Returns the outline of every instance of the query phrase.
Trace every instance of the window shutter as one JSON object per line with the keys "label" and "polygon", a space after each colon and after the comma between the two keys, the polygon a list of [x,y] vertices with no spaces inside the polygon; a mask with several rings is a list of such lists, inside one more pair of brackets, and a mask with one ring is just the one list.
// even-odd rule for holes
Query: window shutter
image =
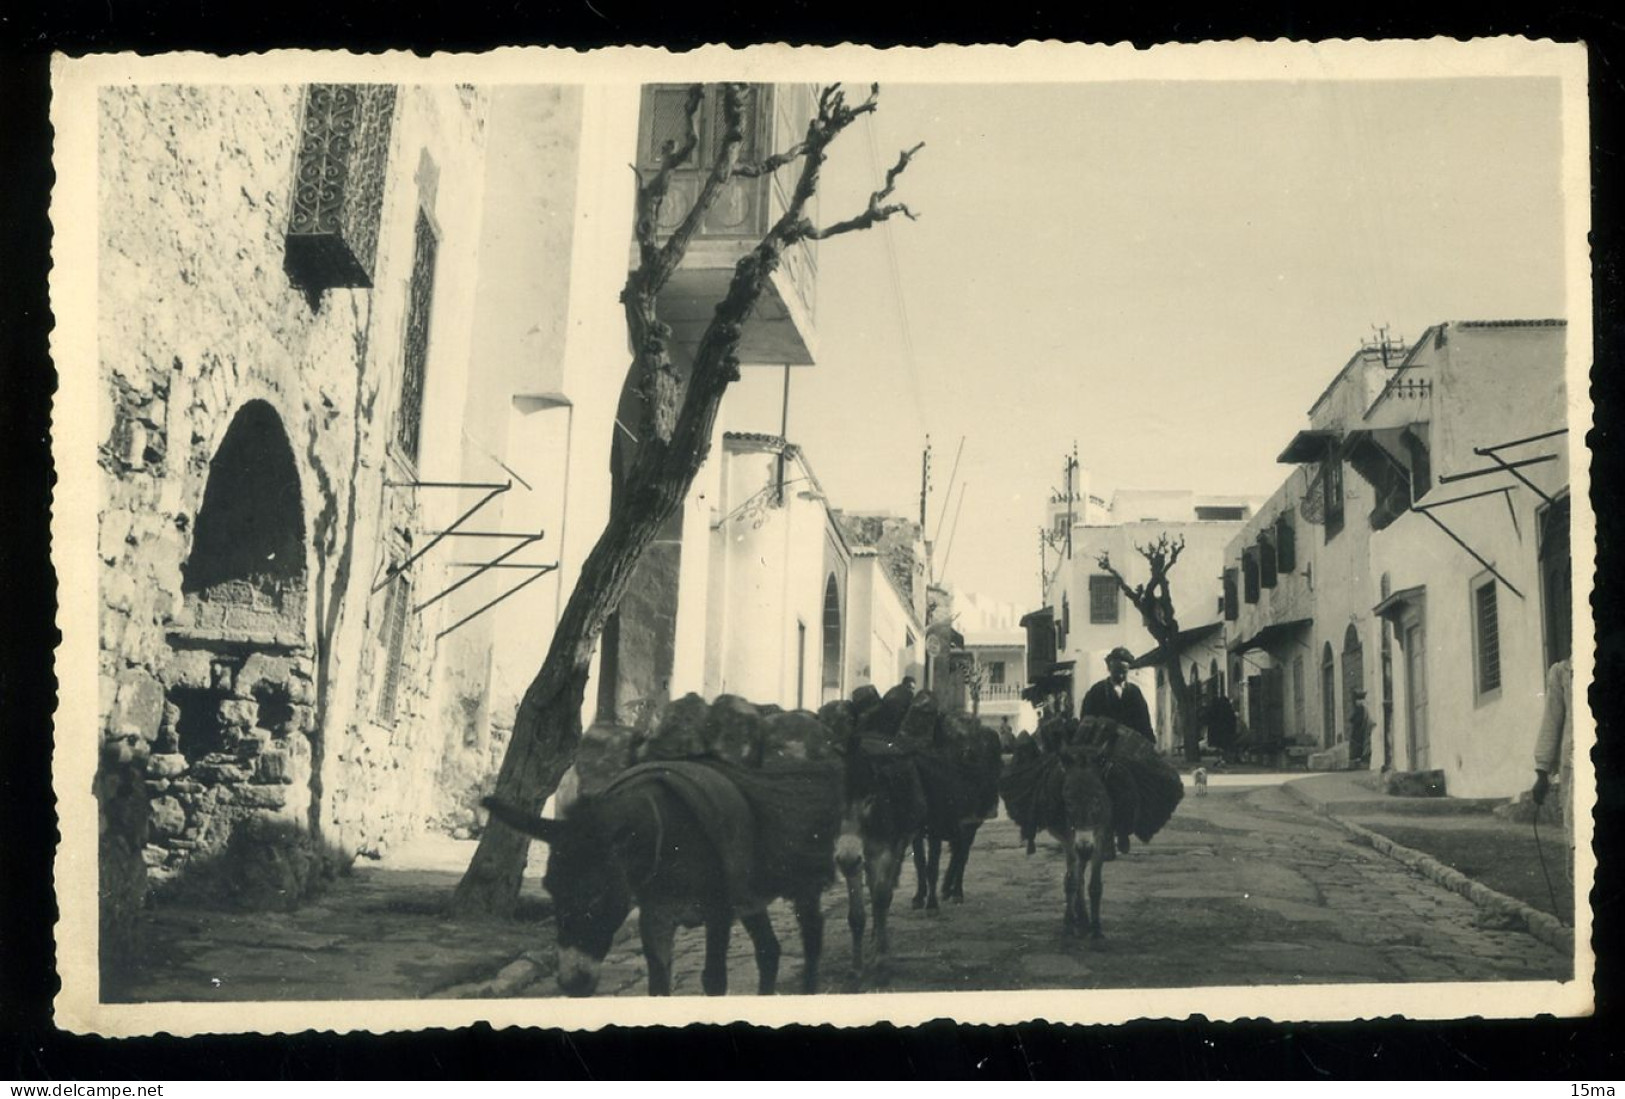
{"label": "window shutter", "polygon": [[1089,580],[1090,592],[1090,620],[1092,624],[1112,624],[1119,622],[1119,593],[1115,580],[1109,576],[1091,576]]}
{"label": "window shutter", "polygon": [[1322,483],[1325,538],[1328,542],[1342,530],[1344,519],[1344,496],[1342,458],[1333,456],[1327,459]]}
{"label": "window shutter", "polygon": [[1254,604],[1258,602],[1260,597],[1259,578],[1259,557],[1258,550],[1256,546],[1244,549],[1242,559],[1242,566],[1244,597],[1245,603]]}
{"label": "window shutter", "polygon": [[1237,594],[1237,570],[1233,568],[1225,568],[1223,575],[1223,593],[1224,616],[1227,621],[1237,621],[1239,614],[1239,610]]}
{"label": "window shutter", "polygon": [[1266,530],[1259,533],[1257,540],[1261,588],[1272,589],[1277,585],[1277,554],[1270,532]]}
{"label": "window shutter", "polygon": [[1283,513],[1276,523],[1275,532],[1276,564],[1278,573],[1292,573],[1296,571],[1295,547],[1295,530],[1291,522],[1290,513]]}
{"label": "window shutter", "polygon": [[1478,688],[1480,695],[1498,690],[1501,684],[1499,657],[1498,612],[1496,583],[1492,580],[1474,591],[1476,636],[1478,644]]}

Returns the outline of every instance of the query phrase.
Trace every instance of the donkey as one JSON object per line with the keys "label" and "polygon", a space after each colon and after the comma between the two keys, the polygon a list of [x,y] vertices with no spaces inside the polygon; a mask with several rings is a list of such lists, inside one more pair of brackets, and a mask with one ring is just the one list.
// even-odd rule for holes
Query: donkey
{"label": "donkey", "polygon": [[[1093,750],[1085,749],[1069,759],[1061,772],[1060,814],[1046,830],[1063,844],[1067,857],[1064,928],[1067,934],[1081,936],[1086,926],[1090,939],[1101,940],[1102,863],[1109,857],[1115,839],[1112,802],[1098,767],[1098,760]],[[1087,911],[1085,907],[1085,866],[1087,870]]]}
{"label": "donkey", "polygon": [[1102,938],[1099,911],[1102,891],[1101,866],[1112,857],[1115,834],[1113,799],[1103,770],[1107,765],[1106,749],[1094,743],[1057,744],[1054,750],[1013,767],[1000,786],[1008,815],[1018,824],[1029,855],[1034,854],[1034,837],[1042,830],[1060,841],[1067,857],[1064,928],[1068,935],[1081,934],[1085,927],[1092,938]]}
{"label": "donkey", "polygon": [[907,851],[926,824],[926,799],[915,764],[908,754],[877,740],[868,740],[854,731],[845,745],[846,815],[835,858],[848,892],[848,922],[853,941],[853,973],[861,973],[865,969],[864,936],[865,927],[864,888],[867,884],[874,924],[874,967],[884,969],[889,956],[889,913]]}
{"label": "donkey", "polygon": [[545,819],[493,797],[483,800],[493,819],[550,845],[544,886],[554,900],[558,950],[557,983],[566,996],[591,996],[597,989],[600,965],[632,908],[637,907],[650,996],[670,995],[676,927],[705,926],[706,946],[701,985],[707,996],[727,993],[727,952],[736,913],[755,948],[759,994],[775,993],[781,948],[766,911],[768,903],[783,896],[792,901],[804,948],[802,992],[815,992],[824,934],[819,898],[829,879],[840,809],[839,774],[830,786],[800,784],[816,794],[798,800],[816,808],[801,834],[799,851],[762,850],[788,844],[762,841],[764,830],[783,837],[786,828],[763,829],[758,797],[748,798],[739,785],[750,777],[722,763],[675,761],[632,766],[599,793],[579,798],[562,819]]}
{"label": "donkey", "polygon": [[971,847],[983,820],[997,815],[1002,756],[997,734],[974,723],[944,718],[933,750],[915,755],[928,806],[927,827],[912,842],[917,885],[912,907],[935,912],[939,907],[938,885],[941,849],[945,842],[949,848],[949,863],[942,879],[941,899],[963,902],[963,878]]}

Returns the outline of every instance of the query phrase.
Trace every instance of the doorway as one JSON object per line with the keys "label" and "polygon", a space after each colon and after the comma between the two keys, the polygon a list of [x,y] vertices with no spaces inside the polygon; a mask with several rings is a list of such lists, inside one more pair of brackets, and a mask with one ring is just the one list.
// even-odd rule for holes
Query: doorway
{"label": "doorway", "polygon": [[1425,652],[1426,638],[1424,624],[1419,620],[1405,623],[1402,642],[1405,652],[1406,682],[1406,703],[1409,722],[1409,770],[1428,770],[1431,764],[1427,716],[1427,693]]}

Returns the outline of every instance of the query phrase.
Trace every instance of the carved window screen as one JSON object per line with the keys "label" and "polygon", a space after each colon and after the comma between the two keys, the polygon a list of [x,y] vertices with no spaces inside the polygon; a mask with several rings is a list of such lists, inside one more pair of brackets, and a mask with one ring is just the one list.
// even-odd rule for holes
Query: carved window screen
{"label": "carved window screen", "polygon": [[383,681],[378,695],[377,716],[380,723],[392,725],[397,721],[403,670],[406,629],[411,601],[412,584],[404,577],[399,577],[387,589],[381,632],[384,648]]}
{"label": "carved window screen", "polygon": [[396,95],[393,85],[312,84],[307,89],[303,103],[286,241],[285,268],[295,284],[308,290],[372,286]]}
{"label": "carved window screen", "polygon": [[424,391],[426,379],[436,257],[438,241],[426,214],[420,210],[415,224],[413,269],[409,286],[408,307],[402,361],[401,391],[396,424],[396,441],[404,454],[415,464],[419,458]]}

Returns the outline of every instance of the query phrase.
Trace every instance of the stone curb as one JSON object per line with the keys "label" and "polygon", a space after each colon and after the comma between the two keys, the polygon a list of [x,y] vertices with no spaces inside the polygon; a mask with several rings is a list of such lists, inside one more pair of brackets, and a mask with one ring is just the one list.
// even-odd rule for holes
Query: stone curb
{"label": "stone curb", "polygon": [[1284,788],[1316,813],[1327,818],[1351,834],[1367,842],[1377,851],[1464,897],[1481,909],[1518,920],[1530,934],[1550,946],[1572,956],[1574,949],[1573,929],[1565,926],[1553,916],[1490,888],[1443,864],[1431,856],[1404,846],[1366,827],[1341,818],[1306,792],[1296,789],[1294,783],[1285,783]]}

